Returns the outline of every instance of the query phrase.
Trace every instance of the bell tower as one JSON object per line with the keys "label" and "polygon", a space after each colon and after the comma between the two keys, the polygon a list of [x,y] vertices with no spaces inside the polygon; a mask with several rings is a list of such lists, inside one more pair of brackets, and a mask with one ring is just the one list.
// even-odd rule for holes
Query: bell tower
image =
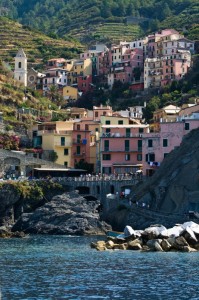
{"label": "bell tower", "polygon": [[26,88],[27,84],[27,58],[25,53],[23,49],[20,49],[16,55],[15,58],[15,66],[14,75],[14,79],[20,81]]}

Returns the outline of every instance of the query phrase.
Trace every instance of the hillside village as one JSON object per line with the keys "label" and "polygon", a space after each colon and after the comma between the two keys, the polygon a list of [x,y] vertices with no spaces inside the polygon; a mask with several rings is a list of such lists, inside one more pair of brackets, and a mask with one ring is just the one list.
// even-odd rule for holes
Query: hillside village
{"label": "hillside village", "polygon": [[122,42],[118,45],[113,45],[109,48],[103,44],[98,44],[94,46],[89,50],[81,53],[79,59],[52,58],[47,62],[46,69],[42,72],[38,72],[33,69],[29,70],[27,75],[27,83],[19,74],[21,70],[15,70],[15,78],[25,83],[29,87],[35,88],[48,97],[53,84],[66,101],[76,101],[81,94],[93,89],[96,84],[103,84],[111,89],[115,82],[119,81],[130,84],[130,89],[137,91],[152,88],[159,88],[169,84],[174,80],[180,80],[187,72],[191,65],[191,55],[194,54],[194,41],[189,40],[174,29],[166,29],[132,42]]}
{"label": "hillside village", "polygon": [[[27,88],[35,90],[44,96],[51,98],[54,90],[60,95],[68,106],[67,111],[67,120],[52,121],[52,110],[46,111],[43,118],[31,123],[27,131],[30,149],[19,149],[28,152],[32,152],[32,156],[49,161],[54,161],[63,167],[87,169],[90,173],[113,174],[134,174],[142,170],[143,175],[151,176],[158,169],[166,155],[181,144],[183,137],[193,129],[199,127],[199,105],[196,98],[195,104],[184,104],[181,108],[174,105],[168,105],[154,112],[152,124],[147,124],[143,117],[143,111],[146,104],[127,108],[126,110],[114,111],[110,105],[93,106],[93,110],[69,106],[83,94],[94,88],[96,84],[101,84],[111,89],[116,82],[128,83],[130,89],[140,92],[159,88],[181,79],[188,71],[192,63],[191,56],[194,52],[194,42],[189,40],[173,29],[166,29],[130,43],[122,42],[118,45],[113,45],[109,48],[105,45],[96,45],[92,49],[80,54],[80,59],[53,58],[47,61],[46,69],[40,72],[28,67],[28,59],[23,49],[18,50],[15,59],[14,79],[22,83]],[[31,114],[31,109],[21,107],[20,116]]]}

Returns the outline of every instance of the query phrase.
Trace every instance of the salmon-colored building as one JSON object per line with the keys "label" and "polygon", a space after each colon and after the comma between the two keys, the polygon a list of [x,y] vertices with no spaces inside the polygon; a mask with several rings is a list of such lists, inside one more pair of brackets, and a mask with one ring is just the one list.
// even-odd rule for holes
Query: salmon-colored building
{"label": "salmon-colored building", "polygon": [[115,174],[113,173],[122,174],[132,172],[134,172],[142,167],[142,134],[148,132],[149,125],[145,125],[141,124],[137,125],[133,124],[129,124],[129,118],[123,118],[118,118],[118,124],[108,125],[108,120],[105,121],[106,125],[102,125],[100,139],[101,170],[101,173],[106,174]]}

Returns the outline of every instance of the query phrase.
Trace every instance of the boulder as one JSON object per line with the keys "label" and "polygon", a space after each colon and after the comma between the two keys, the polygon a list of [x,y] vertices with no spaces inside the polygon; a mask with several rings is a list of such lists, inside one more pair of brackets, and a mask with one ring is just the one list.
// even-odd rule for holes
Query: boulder
{"label": "boulder", "polygon": [[161,246],[164,252],[165,250],[166,252],[170,250],[171,249],[171,245],[168,241],[167,239],[163,239],[161,243]]}
{"label": "boulder", "polygon": [[197,252],[197,250],[189,246],[185,246],[180,249],[182,252]]}
{"label": "boulder", "polygon": [[142,244],[143,246],[142,240],[136,239],[132,241],[129,241],[127,244],[127,249],[130,250],[142,250]]}
{"label": "boulder", "polygon": [[116,250],[127,250],[127,243],[122,243],[124,244],[114,244],[113,249]]}
{"label": "boulder", "polygon": [[179,236],[181,237],[177,237],[175,240],[176,245],[181,247],[188,246],[189,246],[189,245],[183,236]]}
{"label": "boulder", "polygon": [[97,241],[97,242],[95,246],[96,250],[101,251],[107,250],[106,249],[106,245],[105,241]]}
{"label": "boulder", "polygon": [[113,248],[115,244],[113,241],[109,240],[105,243],[106,248],[109,249],[113,249]]}
{"label": "boulder", "polygon": [[162,240],[160,239],[151,239],[153,240],[149,240],[146,245],[151,249],[149,250],[156,251],[160,251],[162,252],[163,250],[161,246],[161,244]]}

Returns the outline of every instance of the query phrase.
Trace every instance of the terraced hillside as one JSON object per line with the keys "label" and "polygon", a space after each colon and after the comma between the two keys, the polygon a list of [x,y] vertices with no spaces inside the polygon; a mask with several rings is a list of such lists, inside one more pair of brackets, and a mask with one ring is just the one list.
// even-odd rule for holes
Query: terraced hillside
{"label": "terraced hillside", "polygon": [[46,60],[55,56],[69,58],[77,56],[82,50],[82,46],[78,43],[63,40],[59,39],[54,39],[36,31],[32,31],[27,27],[15,22],[5,18],[0,17],[0,59],[4,60],[8,62],[13,62],[13,58],[16,54],[19,48],[23,48],[26,53],[28,57],[29,62],[35,64],[41,63]]}
{"label": "terraced hillside", "polygon": [[86,29],[82,29],[80,33],[77,29],[77,28],[70,31],[72,35],[83,43],[91,44],[95,41],[107,43],[107,42],[114,43],[121,41],[121,40],[126,41],[130,41],[133,39],[143,35],[143,34],[138,25],[129,25],[122,23],[101,23],[101,24],[94,26],[89,26],[88,25]]}

